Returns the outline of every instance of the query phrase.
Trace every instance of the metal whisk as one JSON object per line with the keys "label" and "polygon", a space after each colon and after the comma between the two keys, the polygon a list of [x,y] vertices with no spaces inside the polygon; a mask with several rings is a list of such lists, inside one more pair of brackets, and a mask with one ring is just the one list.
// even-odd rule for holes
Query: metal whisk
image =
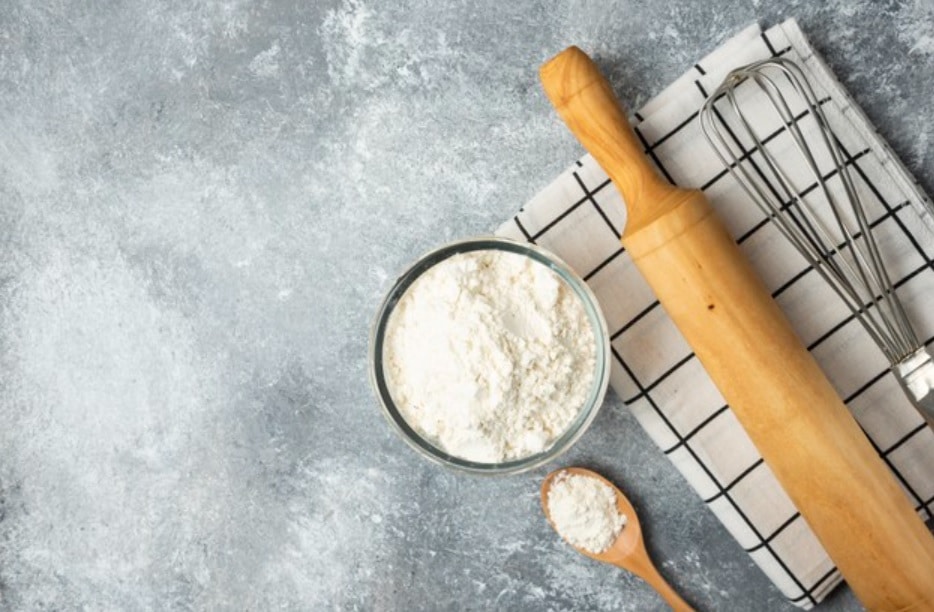
{"label": "metal whisk", "polygon": [[[701,126],[706,137],[726,167],[780,231],[836,291],[887,357],[908,395],[930,425],[934,425],[934,362],[915,332],[887,272],[862,201],[849,170],[851,160],[832,131],[811,85],[798,65],[786,58],[772,58],[732,70],[720,87],[709,96],[700,113]],[[798,158],[778,160],[767,144],[785,133],[791,138]],[[763,108],[774,115],[751,117],[750,108]],[[766,123],[775,128],[765,135]]]}

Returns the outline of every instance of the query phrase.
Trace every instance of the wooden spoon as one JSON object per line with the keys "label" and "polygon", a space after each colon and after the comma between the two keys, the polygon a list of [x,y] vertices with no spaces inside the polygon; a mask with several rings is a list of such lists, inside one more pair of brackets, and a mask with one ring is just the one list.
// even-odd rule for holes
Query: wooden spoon
{"label": "wooden spoon", "polygon": [[674,590],[660,574],[646,551],[638,518],[632,505],[625,495],[612,483],[597,473],[583,468],[571,467],[554,471],[547,476],[541,488],[541,499],[545,515],[551,525],[557,531],[549,512],[548,496],[555,478],[559,475],[565,473],[580,475],[597,479],[609,486],[616,494],[617,510],[628,519],[616,540],[607,550],[601,553],[594,553],[571,544],[580,553],[598,561],[612,564],[629,571],[638,576],[655,589],[662,598],[677,612],[687,612],[693,610]]}

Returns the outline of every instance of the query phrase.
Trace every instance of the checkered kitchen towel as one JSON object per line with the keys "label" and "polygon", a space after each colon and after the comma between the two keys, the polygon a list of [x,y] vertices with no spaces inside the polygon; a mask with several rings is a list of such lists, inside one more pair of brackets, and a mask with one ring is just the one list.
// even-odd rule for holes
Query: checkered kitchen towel
{"label": "checkered kitchen towel", "polygon": [[[660,172],[676,185],[702,188],[793,324],[924,518],[934,513],[934,436],[905,398],[884,357],[838,297],[787,242],[721,165],[701,134],[697,111],[731,68],[777,54],[797,60],[811,80],[834,131],[844,145],[857,187],[863,192],[877,238],[899,292],[921,337],[934,343],[934,235],[929,202],[808,43],[793,20],[763,32],[756,25],[745,30],[703,60],[633,116],[634,129]],[[502,235],[534,242],[558,254],[581,274],[598,296],[611,330],[613,353],[612,387],[628,404],[637,419],[751,557],[793,603],[808,609],[820,601],[841,581],[841,577],[662,308],[617,240],[626,221],[622,198],[593,159],[586,155],[535,197],[497,232]],[[771,138],[780,156],[785,126],[778,126]]]}

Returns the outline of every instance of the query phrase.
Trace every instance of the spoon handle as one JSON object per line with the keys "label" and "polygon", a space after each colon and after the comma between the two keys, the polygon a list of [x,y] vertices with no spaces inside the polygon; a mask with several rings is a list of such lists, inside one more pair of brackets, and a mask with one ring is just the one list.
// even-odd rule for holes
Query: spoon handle
{"label": "spoon handle", "polygon": [[631,559],[627,565],[627,569],[637,575],[653,588],[668,604],[675,612],[694,612],[694,609],[675,591],[658,571],[647,555],[644,559]]}

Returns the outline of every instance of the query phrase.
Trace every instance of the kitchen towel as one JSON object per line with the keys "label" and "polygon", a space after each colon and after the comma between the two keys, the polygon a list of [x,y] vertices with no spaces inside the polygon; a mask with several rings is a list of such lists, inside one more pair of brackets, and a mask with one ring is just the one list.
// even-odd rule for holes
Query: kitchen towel
{"label": "kitchen towel", "polygon": [[[762,32],[758,26],[749,27],[714,51],[632,116],[634,130],[661,174],[679,186],[702,188],[802,338],[925,520],[934,512],[934,435],[904,396],[883,355],[841,300],[781,235],[724,168],[702,135],[697,110],[732,68],[772,56],[783,56],[799,62],[815,89],[832,128],[844,146],[848,164],[870,214],[873,229],[897,289],[920,336],[931,346],[934,336],[934,222],[929,201],[805,39],[794,19]],[[534,242],[556,253],[584,277],[599,299],[610,328],[613,356],[611,385],[653,439],[740,544],[790,601],[807,610],[822,600],[841,580],[841,576],[782,488],[619,243],[625,220],[625,202],[590,155],[581,158],[497,230],[498,235]],[[780,124],[772,137],[780,150],[785,128]]]}

